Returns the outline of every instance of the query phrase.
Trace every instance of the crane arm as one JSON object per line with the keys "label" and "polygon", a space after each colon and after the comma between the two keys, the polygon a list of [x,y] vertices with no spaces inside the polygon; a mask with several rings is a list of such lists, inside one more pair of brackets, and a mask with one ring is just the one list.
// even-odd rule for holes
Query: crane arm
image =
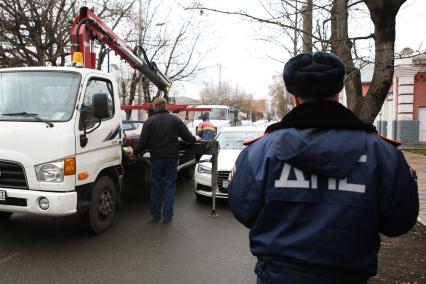
{"label": "crane arm", "polygon": [[83,55],[83,63],[85,67],[96,69],[96,54],[93,50],[93,41],[96,40],[102,44],[106,44],[119,55],[121,59],[129,63],[134,69],[138,70],[152,82],[158,89],[162,91],[167,95],[172,83],[170,79],[160,71],[158,69],[155,63],[150,62],[146,59],[139,56],[117,35],[98,17],[94,14],[94,10],[87,7],[81,7],[79,13],[72,24],[71,37],[72,44],[71,55],[75,52],[81,52]]}

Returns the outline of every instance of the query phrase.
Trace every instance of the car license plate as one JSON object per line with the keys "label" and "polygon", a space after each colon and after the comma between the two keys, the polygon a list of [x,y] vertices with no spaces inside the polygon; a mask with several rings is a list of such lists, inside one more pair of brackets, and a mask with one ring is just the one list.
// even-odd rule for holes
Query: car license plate
{"label": "car license plate", "polygon": [[6,195],[7,197],[6,192],[7,191],[1,190],[0,190],[0,201],[6,201]]}
{"label": "car license plate", "polygon": [[224,187],[222,188],[227,188],[228,186],[228,181],[226,180],[224,180],[222,186]]}

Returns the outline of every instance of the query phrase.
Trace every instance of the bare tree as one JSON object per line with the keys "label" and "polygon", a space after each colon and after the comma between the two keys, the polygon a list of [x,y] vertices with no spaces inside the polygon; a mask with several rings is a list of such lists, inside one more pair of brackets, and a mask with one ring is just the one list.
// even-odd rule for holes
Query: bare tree
{"label": "bare tree", "polygon": [[[104,22],[114,31],[120,23],[128,21],[130,16],[130,11],[136,1],[137,0],[125,1],[116,1],[118,2],[103,0],[103,2],[97,5],[99,12],[96,13],[99,18],[105,19]],[[99,48],[97,59],[97,69],[101,70],[104,63],[106,57],[109,53],[112,50],[102,43]],[[124,41],[128,38],[129,34],[126,34],[123,38]]]}
{"label": "bare tree", "polygon": [[203,104],[211,104],[224,105],[236,108],[243,112],[249,113],[252,108],[253,95],[245,92],[245,90],[237,87],[232,87],[228,82],[222,82],[217,85],[209,84],[205,83],[200,93],[200,97]]}
{"label": "bare tree", "polygon": [[275,109],[275,112],[278,118],[281,118],[289,112],[290,112],[294,105],[293,102],[292,95],[287,92],[284,86],[284,82],[282,76],[277,75],[273,77],[273,83],[269,87],[269,95],[272,100],[272,108]]}
{"label": "bare tree", "polygon": [[[78,12],[79,1],[53,0],[46,0],[8,1],[0,0],[0,27],[2,27],[0,35],[0,62],[1,66],[19,66],[26,65],[30,66],[45,65],[48,63],[52,65],[65,65],[70,48],[70,32],[71,28],[70,23],[76,16]],[[124,1],[111,1],[103,0],[92,4],[99,17],[107,19],[107,23],[112,29],[116,28],[122,19],[127,16],[129,10],[136,0]],[[104,46],[100,46],[97,64],[97,68],[100,69],[109,50]]]}
{"label": "bare tree", "polygon": [[[134,32],[128,39],[129,42],[137,42],[140,47],[137,51],[143,51],[139,56],[146,56],[147,61],[155,61],[159,69],[169,78],[175,82],[187,80],[192,78],[203,69],[200,64],[204,56],[197,51],[198,44],[201,34],[193,24],[193,16],[191,15],[181,21],[179,25],[168,23],[168,19],[173,10],[163,8],[164,2],[154,5],[151,0],[145,0],[143,3],[143,14],[141,18],[135,8],[132,9],[130,18],[134,19],[128,23],[135,30],[139,30],[142,32],[140,38],[136,38]],[[144,76],[137,71],[133,71],[128,78],[129,82],[126,85],[128,94],[126,104],[132,104],[136,96],[137,84],[142,83],[143,102],[151,102],[154,98],[160,94]]]}
{"label": "bare tree", "polygon": [[[370,12],[371,18],[375,27],[374,33],[375,47],[374,71],[372,81],[366,96],[362,98],[362,93],[351,93],[351,97],[357,97],[355,105],[348,106],[358,114],[360,118],[366,121],[373,122],[379,112],[388,93],[392,83],[394,71],[395,37],[396,16],[400,8],[407,0],[398,0],[380,1],[364,0]],[[361,85],[360,81],[356,84]]]}
{"label": "bare tree", "polygon": [[24,0],[10,1],[0,0],[0,67],[23,66],[42,66],[49,62],[52,66],[60,65],[64,65],[66,61],[66,57],[69,53],[70,31],[69,20],[74,18],[76,11],[76,2],[69,3],[65,0]]}
{"label": "bare tree", "polygon": [[307,0],[303,7],[301,12],[303,16],[303,30],[304,32],[302,37],[303,41],[303,51],[306,52],[312,52],[313,45],[312,44],[312,29],[313,5],[312,0]]}
{"label": "bare tree", "polygon": [[[307,28],[301,28],[290,21],[290,17],[286,19],[280,18],[281,13],[275,13],[271,8],[275,2],[270,0],[261,1],[266,4],[261,5],[270,12],[270,16],[267,18],[249,14],[243,11],[225,11],[203,6],[198,4],[187,9],[199,9],[225,14],[239,16],[251,21],[256,21],[263,24],[269,24],[278,28],[281,33],[283,29],[293,30],[297,34],[305,35],[305,45],[308,37],[312,35],[313,48],[318,50],[331,50],[341,57],[347,67],[347,77],[345,81],[346,92],[348,99],[348,107],[358,115],[360,119],[372,123],[379,112],[387,95],[392,81],[394,65],[395,18],[401,6],[407,0],[388,0],[384,1],[368,0],[323,0],[312,4],[312,11],[322,18],[322,22],[318,20],[311,34]],[[358,55],[354,47],[356,41],[373,38],[375,42],[374,74],[367,96],[362,97],[359,66],[354,65]],[[364,4],[367,8],[371,19],[375,27],[374,33],[357,37],[348,37],[348,17],[350,12],[357,11],[356,7]],[[283,11],[292,6],[295,13],[302,13],[297,7],[293,7],[300,2],[281,0]],[[305,0],[304,12],[310,1]],[[328,22],[330,27],[326,29]],[[309,20],[309,16],[304,18]]]}

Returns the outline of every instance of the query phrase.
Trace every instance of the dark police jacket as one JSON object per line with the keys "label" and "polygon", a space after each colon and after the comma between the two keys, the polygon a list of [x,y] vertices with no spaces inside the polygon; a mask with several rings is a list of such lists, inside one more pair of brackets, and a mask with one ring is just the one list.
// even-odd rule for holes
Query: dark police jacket
{"label": "dark police jacket", "polygon": [[134,154],[138,154],[145,150],[149,150],[152,159],[171,158],[178,158],[179,152],[179,146],[178,137],[187,142],[191,143],[195,142],[195,138],[189,131],[183,122],[176,116],[171,114],[167,110],[162,110],[156,112],[147,119],[143,126],[140,138],[134,150]]}
{"label": "dark police jacket", "polygon": [[338,103],[321,101],[303,104],[295,108],[280,122],[266,130],[269,134],[250,145],[241,152],[231,176],[232,180],[228,190],[230,207],[235,217],[250,230],[250,244],[252,253],[262,260],[279,263],[286,267],[299,267],[303,271],[317,271],[323,269],[333,273],[367,279],[377,273],[377,254],[380,244],[379,233],[389,236],[396,236],[406,233],[415,224],[418,214],[418,193],[415,178],[402,153],[394,146],[374,134],[375,127],[359,121],[353,113]]}

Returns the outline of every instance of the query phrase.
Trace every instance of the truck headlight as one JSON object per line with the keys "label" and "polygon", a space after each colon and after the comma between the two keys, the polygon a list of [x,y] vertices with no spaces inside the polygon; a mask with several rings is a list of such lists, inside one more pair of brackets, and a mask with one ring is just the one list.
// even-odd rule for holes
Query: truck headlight
{"label": "truck headlight", "polygon": [[64,160],[59,160],[52,162],[34,166],[36,167],[35,168],[36,174],[38,181],[42,182],[46,182],[61,183],[64,181]]}
{"label": "truck headlight", "polygon": [[200,164],[198,167],[198,172],[201,173],[207,174],[211,174],[212,171],[210,167],[204,166]]}

